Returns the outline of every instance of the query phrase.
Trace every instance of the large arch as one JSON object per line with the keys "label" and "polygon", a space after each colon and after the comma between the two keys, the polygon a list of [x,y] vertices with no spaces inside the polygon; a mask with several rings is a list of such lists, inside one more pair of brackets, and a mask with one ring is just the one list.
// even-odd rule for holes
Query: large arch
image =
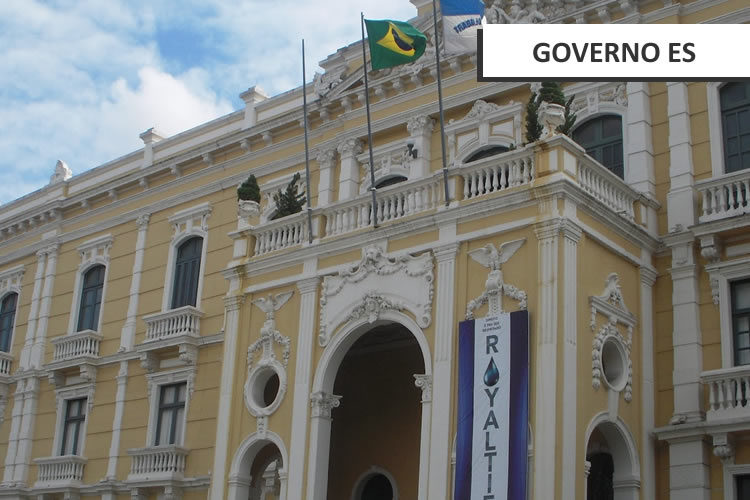
{"label": "large arch", "polygon": [[608,412],[601,412],[594,417],[589,424],[586,431],[586,449],[588,450],[592,436],[596,430],[601,433],[608,446],[608,450],[612,457],[614,468],[613,478],[614,500],[638,500],[640,496],[640,462],[639,455],[635,440],[627,426],[621,418],[610,419]]}
{"label": "large arch", "polygon": [[282,464],[278,471],[281,483],[279,500],[286,500],[288,458],[288,454],[283,441],[276,433],[268,430],[264,433],[255,432],[251,434],[242,442],[233,458],[228,479],[228,500],[248,500],[251,478],[249,472],[258,454],[269,444],[274,445],[280,453]]}
{"label": "large arch", "polygon": [[[431,379],[432,373],[431,354],[428,341],[422,330],[410,316],[394,310],[381,311],[377,320],[370,323],[366,317],[345,324],[338,333],[331,338],[315,370],[312,387],[312,396],[318,400],[331,401],[323,412],[312,411],[308,467],[307,498],[311,500],[323,500],[327,499],[331,427],[330,408],[338,406],[338,401],[332,398],[334,385],[338,371],[344,358],[356,341],[376,327],[391,324],[397,324],[410,332],[418,344],[424,367],[424,376]],[[425,500],[427,492],[427,475],[429,468],[429,448],[431,401],[425,394],[431,393],[430,388],[423,388],[422,411],[420,433],[418,500]]]}

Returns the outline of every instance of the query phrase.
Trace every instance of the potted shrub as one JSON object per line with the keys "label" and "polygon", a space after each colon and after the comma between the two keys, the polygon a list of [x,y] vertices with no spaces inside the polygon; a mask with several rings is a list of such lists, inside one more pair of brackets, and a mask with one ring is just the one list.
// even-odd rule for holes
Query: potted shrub
{"label": "potted shrub", "polygon": [[251,173],[246,180],[237,188],[238,206],[240,216],[245,218],[258,216],[260,212],[260,189],[256,177]]}

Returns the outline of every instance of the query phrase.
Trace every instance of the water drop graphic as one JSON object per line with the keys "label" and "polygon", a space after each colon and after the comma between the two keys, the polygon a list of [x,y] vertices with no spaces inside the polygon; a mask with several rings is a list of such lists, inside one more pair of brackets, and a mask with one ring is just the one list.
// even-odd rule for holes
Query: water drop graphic
{"label": "water drop graphic", "polygon": [[492,357],[489,363],[484,375],[484,382],[486,386],[491,387],[497,383],[499,379],[499,372],[497,367]]}

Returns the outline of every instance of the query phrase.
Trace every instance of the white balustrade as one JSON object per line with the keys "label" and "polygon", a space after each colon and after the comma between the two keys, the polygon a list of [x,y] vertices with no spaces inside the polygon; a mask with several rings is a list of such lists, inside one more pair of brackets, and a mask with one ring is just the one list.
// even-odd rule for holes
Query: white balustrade
{"label": "white balustrade", "polygon": [[173,445],[167,445],[165,446],[156,446],[144,448],[128,450],[128,454],[132,456],[131,463],[131,468],[128,479],[156,479],[177,478],[182,477],[185,469],[186,458],[189,452],[187,449]]}
{"label": "white balustrade", "polygon": [[708,421],[712,420],[739,417],[745,418],[750,417],[750,366],[740,366],[731,368],[703,372],[701,376],[702,383],[707,386],[707,390],[709,394],[709,406],[706,417]]}
{"label": "white balustrade", "polygon": [[588,158],[580,158],[578,165],[578,183],[584,191],[616,213],[630,221],[634,220],[635,213],[634,204],[639,195],[621,179],[600,164]]}
{"label": "white balustrade", "polygon": [[86,357],[99,358],[100,343],[103,336],[92,330],[86,330],[70,335],[60,336],[50,341],[54,346],[53,362],[75,359],[81,357]]}
{"label": "white balustrade", "polygon": [[204,315],[201,311],[192,306],[184,306],[179,308],[146,316],[143,318],[147,325],[146,336],[146,341],[154,341],[172,337],[185,335],[196,337],[200,335],[200,318]]}
{"label": "white balustrade", "polygon": [[[377,224],[393,221],[419,213],[434,209],[444,202],[444,188],[442,182],[442,177],[433,177],[414,182],[403,182],[377,191],[376,200]],[[326,220],[325,236],[334,236],[358,230],[372,225],[373,220],[372,199],[370,193],[358,195],[357,198],[333,205],[323,210]]]}
{"label": "white balustrade", "polygon": [[529,148],[503,154],[499,156],[484,159],[468,164],[460,169],[464,184],[463,199],[469,199],[519,186],[530,184],[535,179],[534,154],[533,149]]}
{"label": "white balustrade", "polygon": [[258,228],[251,231],[255,238],[254,256],[258,256],[271,252],[288,248],[301,244],[307,240],[307,223],[305,210],[297,214],[267,223]]}
{"label": "white balustrade", "polygon": [[80,483],[83,478],[83,472],[87,459],[83,457],[75,455],[59,456],[35,459],[34,461],[38,466],[38,470],[37,484],[42,483],[53,483],[59,485],[63,484]]}
{"label": "white balustrade", "polygon": [[702,211],[698,221],[702,223],[750,213],[750,170],[745,170],[718,178],[697,183],[696,187],[700,195]]}
{"label": "white balustrade", "polygon": [[9,353],[4,352],[0,352],[0,376],[9,376],[11,372],[11,368],[13,359],[13,356]]}

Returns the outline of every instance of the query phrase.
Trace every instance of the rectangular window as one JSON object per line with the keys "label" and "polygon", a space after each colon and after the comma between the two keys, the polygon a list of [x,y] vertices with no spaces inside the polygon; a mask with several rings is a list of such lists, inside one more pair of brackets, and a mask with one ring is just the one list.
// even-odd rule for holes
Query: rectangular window
{"label": "rectangular window", "polygon": [[186,383],[182,382],[176,384],[164,385],[160,387],[160,392],[156,431],[155,445],[163,445],[180,444],[184,422]]}
{"label": "rectangular window", "polygon": [[87,398],[80,398],[76,399],[66,400],[65,417],[63,424],[63,430],[62,443],[60,455],[80,455],[83,438],[83,428],[85,421],[86,414]]}
{"label": "rectangular window", "polygon": [[734,342],[734,360],[736,366],[750,364],[750,278],[744,280],[731,282],[732,327]]}
{"label": "rectangular window", "polygon": [[744,474],[746,475],[739,475],[735,476],[736,480],[736,486],[737,500],[750,500],[750,475]]}

